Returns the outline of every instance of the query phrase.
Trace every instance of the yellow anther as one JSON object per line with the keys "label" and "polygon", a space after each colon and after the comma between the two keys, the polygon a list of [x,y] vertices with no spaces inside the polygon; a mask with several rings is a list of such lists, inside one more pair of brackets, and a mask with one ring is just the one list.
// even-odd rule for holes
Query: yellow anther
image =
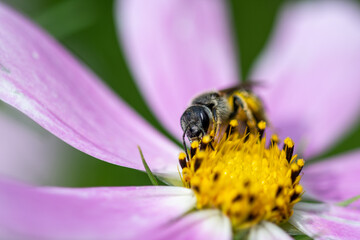
{"label": "yellow anther", "polygon": [[294,143],[291,138],[288,137],[284,140],[284,144],[288,145],[286,146],[290,148],[294,147]]}
{"label": "yellow anther", "polygon": [[277,143],[279,142],[279,138],[278,135],[274,134],[271,136],[271,141],[276,144]]}
{"label": "yellow anther", "polygon": [[205,135],[202,139],[202,143],[207,144],[211,141],[211,137],[209,135]]}
{"label": "yellow anther", "polygon": [[295,193],[299,194],[303,192],[303,187],[301,185],[297,185],[295,188]]}
{"label": "yellow anther", "polygon": [[258,123],[258,127],[260,130],[264,130],[266,127],[266,122],[265,121],[261,121]]}
{"label": "yellow anther", "polygon": [[305,163],[303,159],[299,159],[297,160],[297,164],[301,169],[303,167]]}
{"label": "yellow anther", "polygon": [[291,167],[292,172],[296,172],[300,170],[299,166],[295,163],[293,163],[292,162]]}
{"label": "yellow anther", "polygon": [[230,121],[229,125],[234,128],[235,127],[239,126],[238,125],[238,121],[234,119]]}
{"label": "yellow anther", "polygon": [[179,160],[185,160],[186,158],[186,154],[183,152],[182,151],[179,155]]}
{"label": "yellow anther", "polygon": [[191,148],[193,149],[197,149],[199,146],[199,142],[196,140],[191,143]]}
{"label": "yellow anther", "polygon": [[179,154],[179,161],[181,168],[183,168],[187,167],[187,163],[186,159],[187,157],[185,153],[183,152]]}

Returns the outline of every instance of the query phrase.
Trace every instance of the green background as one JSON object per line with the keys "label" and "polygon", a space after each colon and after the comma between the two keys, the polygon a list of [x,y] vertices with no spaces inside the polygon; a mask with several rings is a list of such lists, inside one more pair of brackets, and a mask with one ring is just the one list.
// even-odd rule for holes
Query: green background
{"label": "green background", "polygon": [[[44,28],[98,75],[109,86],[147,120],[163,133],[167,134],[150,111],[134,83],[132,76],[124,58],[123,52],[118,43],[113,16],[114,1],[108,0],[69,0],[65,1],[55,0],[5,0],[5,2],[24,14]],[[274,0],[246,0],[227,1],[232,20],[232,24],[237,50],[241,60],[242,76],[245,80],[253,62],[264,47],[271,32],[278,12],[286,1]],[[83,187],[81,186],[110,186],[133,185],[151,185],[145,173],[135,170],[113,165],[91,157],[68,146],[69,157],[63,160],[64,164],[62,171],[66,174],[58,179],[54,179],[50,184],[55,185]],[[349,135],[333,148],[318,158],[336,154],[360,147],[360,124]]]}

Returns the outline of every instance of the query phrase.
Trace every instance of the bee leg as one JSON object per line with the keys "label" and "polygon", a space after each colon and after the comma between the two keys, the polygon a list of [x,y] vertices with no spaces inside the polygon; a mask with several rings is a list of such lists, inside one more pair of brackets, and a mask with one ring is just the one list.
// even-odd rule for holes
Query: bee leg
{"label": "bee leg", "polygon": [[[241,96],[238,96],[234,97],[234,106],[236,106],[236,109],[240,109],[239,108],[243,110],[247,118],[245,122],[247,125],[251,133],[255,133],[257,132],[256,125],[256,121],[254,117],[245,100],[240,97]],[[235,110],[235,107],[234,108]]]}
{"label": "bee leg", "polygon": [[253,116],[253,115],[250,110],[246,109],[248,110],[244,110],[247,117],[247,126],[248,126],[251,133],[257,133],[257,129],[256,122]]}
{"label": "bee leg", "polygon": [[214,107],[212,111],[214,123],[214,139],[217,135],[218,136],[220,128],[220,125],[221,123],[218,116],[215,108]]}
{"label": "bee leg", "polygon": [[231,113],[230,114],[229,118],[230,120],[234,118],[236,118],[237,115],[239,110],[239,107],[243,108],[242,100],[238,97],[236,96],[232,96],[233,108]]}
{"label": "bee leg", "polygon": [[219,122],[217,122],[215,126],[215,129],[214,140],[216,137],[220,137],[220,127],[221,123]]}
{"label": "bee leg", "polygon": [[185,130],[182,137],[183,143],[183,145],[187,160],[190,161],[189,154],[188,156],[188,151],[185,140],[186,132]]}

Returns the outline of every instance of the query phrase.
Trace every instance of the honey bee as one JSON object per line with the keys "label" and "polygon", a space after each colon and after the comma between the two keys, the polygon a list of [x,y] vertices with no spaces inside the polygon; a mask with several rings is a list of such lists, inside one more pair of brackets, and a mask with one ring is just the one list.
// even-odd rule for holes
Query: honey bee
{"label": "honey bee", "polygon": [[184,150],[186,151],[185,135],[187,136],[190,142],[197,140],[201,140],[203,136],[210,134],[213,129],[216,137],[221,127],[226,125],[233,119],[243,122],[247,130],[253,133],[257,133],[257,123],[261,121],[267,122],[262,102],[256,95],[252,93],[250,88],[254,84],[248,85],[243,84],[234,87],[217,91],[206,92],[197,96],[192,100],[190,105],[184,112],[181,117],[180,121],[183,132],[183,142]]}

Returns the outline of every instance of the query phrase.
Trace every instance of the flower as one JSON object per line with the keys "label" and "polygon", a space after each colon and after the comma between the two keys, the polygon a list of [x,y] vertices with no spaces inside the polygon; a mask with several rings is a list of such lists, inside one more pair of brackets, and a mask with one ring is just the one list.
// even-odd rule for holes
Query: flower
{"label": "flower", "polygon": [[[43,127],[69,144],[97,158],[119,165],[144,170],[138,155],[137,145],[141,146],[148,164],[155,173],[168,179],[177,177],[177,162],[171,160],[179,153],[179,148],[159,134],[46,34],[7,7],[0,5],[0,52],[1,58],[0,99],[23,112]],[[261,93],[267,106],[270,120],[281,136],[288,135],[303,146],[305,158],[310,158],[331,146],[344,130],[356,117],[360,96],[357,78],[360,74],[360,70],[355,64],[359,61],[360,35],[358,26],[360,22],[358,6],[350,2],[340,1],[320,1],[295,4],[285,8],[270,47],[255,68],[253,77],[269,83],[267,88]],[[75,189],[44,187],[33,187],[1,178],[0,183],[0,234],[5,237],[34,239],[45,238],[111,239],[116,238],[151,238],[230,239],[232,235],[229,219],[215,209],[198,211],[183,215],[195,205],[194,193],[187,188],[163,186]],[[131,65],[143,91],[158,117],[171,132],[178,136],[178,121],[187,101],[196,93],[208,88],[219,88],[236,83],[237,76],[234,57],[226,28],[226,13],[220,1],[140,1],[130,0],[117,5],[120,10],[119,20]],[[360,234],[357,228],[360,218],[357,210],[326,204],[315,204],[298,203],[290,222],[299,230],[317,239],[354,239]],[[327,201],[343,200],[358,194],[359,188],[352,183],[357,180],[359,167],[356,162],[360,152],[356,151],[345,157],[311,165],[303,170],[312,173],[303,177],[305,189],[318,198]],[[288,235],[273,223],[264,221],[250,229],[249,239],[290,239]],[[338,35],[338,29],[344,34]]]}

